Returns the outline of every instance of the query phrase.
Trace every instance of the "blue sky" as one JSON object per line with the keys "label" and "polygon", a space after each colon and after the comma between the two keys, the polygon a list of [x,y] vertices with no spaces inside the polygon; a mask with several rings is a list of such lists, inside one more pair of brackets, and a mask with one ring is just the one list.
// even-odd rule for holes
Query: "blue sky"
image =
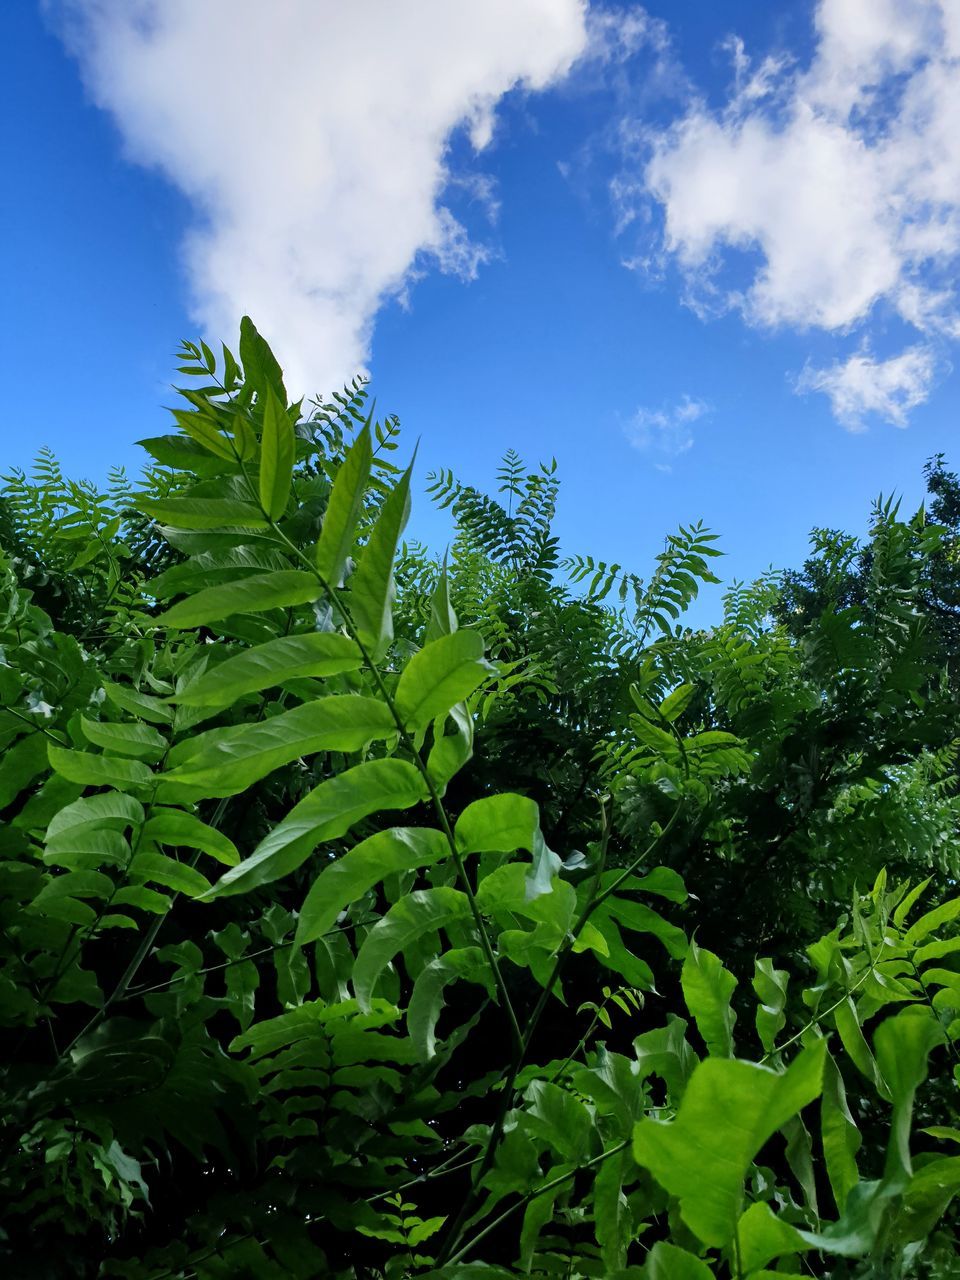
{"label": "blue sky", "polygon": [[[399,412],[410,444],[420,436],[420,473],[449,466],[465,481],[490,486],[501,453],[513,446],[531,462],[556,456],[563,482],[558,528],[566,549],[618,560],[645,574],[667,530],[700,518],[722,535],[728,579],[800,562],[812,525],[863,529],[872,497],[896,489],[918,503],[925,458],[954,448],[960,308],[950,285],[960,250],[959,7],[955,0],[765,0],[586,7],[577,0],[431,0],[281,3],[81,0],[49,7],[19,0],[0,9],[8,100],[0,125],[11,198],[3,211],[1,321],[8,380],[2,464],[26,466],[41,443],[53,446],[70,473],[99,478],[114,461],[137,466],[135,439],[164,430],[176,341],[199,332],[233,341],[232,318],[249,309],[302,390],[327,389],[365,364],[382,408]],[[447,526],[421,497],[412,530],[439,545]]]}

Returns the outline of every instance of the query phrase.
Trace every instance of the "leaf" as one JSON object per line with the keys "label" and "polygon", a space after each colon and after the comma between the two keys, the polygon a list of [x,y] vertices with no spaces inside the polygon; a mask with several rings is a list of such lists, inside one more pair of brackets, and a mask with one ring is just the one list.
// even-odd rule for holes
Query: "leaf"
{"label": "leaf", "polygon": [[492,975],[482,950],[476,946],[449,950],[428,963],[415,980],[407,1011],[407,1023],[408,1033],[421,1062],[429,1062],[436,1054],[435,1028],[443,1006],[444,988],[454,981],[460,980],[483,985],[492,997],[494,991]]}
{"label": "leaf", "polygon": [[0,808],[4,808],[29,786],[38,774],[45,772],[50,762],[47,749],[47,739],[44,734],[37,730],[23,736],[4,751],[0,767]]}
{"label": "leaf", "polygon": [[923,1006],[907,1007],[894,1017],[887,1018],[875,1031],[873,1039],[878,1064],[889,1089],[893,1105],[893,1112],[884,1181],[900,1189],[906,1186],[913,1173],[909,1147],[912,1110],[916,1090],[927,1077],[927,1059],[933,1047],[944,1042],[944,1032],[938,1021]]}
{"label": "leaf", "polygon": [[322,842],[340,837],[357,822],[378,810],[410,808],[424,797],[425,789],[419,772],[405,760],[385,759],[364,762],[322,782],[294,807],[283,821],[260,842],[252,854],[226,873],[215,886],[211,896],[220,897],[246,892],[286,876],[299,867]]}
{"label": "leaf", "polygon": [[823,1094],[821,1104],[821,1134],[825,1166],[838,1211],[843,1214],[848,1196],[860,1180],[856,1157],[861,1145],[861,1136],[848,1107],[842,1076],[832,1056],[827,1054],[825,1061]]}
{"label": "leaf", "polygon": [[[434,722],[433,741],[427,760],[428,773],[440,796],[444,794],[447,784],[470,759],[472,755],[474,732],[473,717],[465,706],[461,704],[452,708],[448,717],[439,718]],[[445,732],[452,722],[453,733]]]}
{"label": "leaf", "polygon": [[136,508],[155,520],[179,529],[196,530],[221,530],[225,528],[256,529],[269,528],[269,521],[254,504],[232,499],[171,497],[163,499],[138,498]]}
{"label": "leaf", "polygon": [[873,1085],[882,1098],[888,1099],[891,1095],[878,1065],[866,1042],[852,998],[848,997],[834,1009],[834,1021],[844,1049],[852,1062]]}
{"label": "leaf", "polygon": [[755,1019],[758,1036],[766,1053],[773,1054],[776,1039],[786,1022],[785,1008],[789,975],[787,971],[774,968],[773,961],[768,958],[757,958],[754,967],[753,989],[760,1003],[756,1011]]}
{"label": "leaf", "polygon": [[742,1204],[743,1183],[751,1162],[769,1138],[820,1093],[826,1044],[820,1042],[800,1053],[783,1075],[748,1062],[710,1057],[694,1070],[675,1120],[668,1122],[643,1119],[634,1128],[634,1155],[639,1164],[649,1169],[664,1188],[679,1199],[682,1218],[703,1243],[722,1248],[732,1241]]}
{"label": "leaf", "polygon": [[202,792],[206,797],[235,795],[275,769],[298,758],[322,751],[356,752],[373,740],[391,737],[397,731],[389,709],[379,700],[359,695],[334,695],[281,713],[265,721],[211,730],[176,745],[168,760],[174,767],[160,776],[161,798],[180,799],[179,786]]}
{"label": "leaf", "polygon": [[286,405],[286,394],[282,379],[282,370],[265,339],[261,336],[249,316],[243,316],[240,323],[239,354],[245,380],[250,383],[260,397],[265,397],[270,390],[282,404]]}
{"label": "leaf", "polygon": [[111,753],[154,763],[165,754],[168,744],[160,733],[146,725],[136,723],[118,724],[102,721],[93,721],[81,715],[80,723],[84,735],[89,742]]}
{"label": "leaf", "polygon": [[946,902],[923,915],[905,934],[903,940],[903,945],[907,947],[913,947],[929,934],[960,915],[960,896]]}
{"label": "leaf", "polygon": [[362,655],[353,641],[337,632],[312,632],[277,638],[241,652],[203,673],[173,696],[172,700],[190,706],[227,707],[241,696],[278,685],[289,679],[327,676],[357,669],[362,665]]}
{"label": "leaf", "polygon": [[[563,1189],[562,1185],[552,1187],[533,1197],[525,1207],[520,1234],[519,1264],[522,1270],[529,1273],[532,1268],[533,1260],[541,1232],[553,1218],[555,1202]],[[552,1177],[561,1177],[571,1170],[566,1166],[562,1165],[551,1170]]]}
{"label": "leaf", "polygon": [[342,583],[346,562],[353,548],[372,461],[369,421],[357,436],[337,472],[324,516],[316,552],[316,562],[319,573],[331,589],[339,587]]}
{"label": "leaf", "polygon": [[425,645],[441,637],[455,633],[458,627],[458,621],[450,600],[449,583],[446,558],[446,556],[431,601],[430,613],[424,636]]}
{"label": "leaf", "polygon": [[522,849],[534,851],[539,833],[539,809],[535,802],[524,796],[512,793],[503,793],[474,801],[463,810],[456,824],[455,837],[458,850],[463,853],[512,852]]}
{"label": "leaf", "polygon": [[526,1106],[523,1123],[530,1134],[547,1142],[567,1162],[575,1166],[587,1158],[592,1139],[596,1136],[592,1114],[585,1105],[564,1088],[545,1080],[533,1079],[526,1091]]}
{"label": "leaf", "polygon": [[932,876],[919,883],[910,890],[896,908],[893,914],[893,921],[898,928],[902,926],[912,908],[931,882]]}
{"label": "leaf", "polygon": [[468,697],[494,669],[484,660],[484,643],[479,633],[471,630],[461,630],[432,641],[412,657],[402,672],[395,692],[395,705],[408,731],[415,732]]}
{"label": "leaf", "polygon": [[301,911],[296,934],[297,945],[305,945],[330,931],[342,911],[389,875],[408,870],[418,870],[432,865],[449,854],[449,847],[443,833],[429,828],[396,828],[373,834],[326,867],[312,885]]}
{"label": "leaf", "polygon": [[593,1212],[596,1235],[602,1258],[608,1274],[625,1265],[627,1250],[634,1236],[633,1217],[628,1200],[622,1189],[624,1174],[629,1166],[630,1157],[627,1151],[603,1161],[596,1170],[593,1191]]}
{"label": "leaf", "polygon": [[737,984],[736,978],[722,964],[716,955],[691,943],[690,950],[682,968],[681,983],[685,1001],[711,1056],[733,1057],[733,1028],[736,1021],[736,1014],[731,1007],[731,996]]}
{"label": "leaf", "polygon": [[158,626],[182,629],[205,625],[238,613],[258,613],[276,608],[311,603],[320,595],[321,587],[314,575],[300,570],[282,570],[265,574],[249,576],[229,583],[208,587],[181,601],[159,616],[156,621]]}
{"label": "leaf", "polygon": [[71,781],[87,786],[111,786],[118,790],[148,788],[155,782],[155,775],[147,766],[139,761],[64,749],[48,743],[48,754],[50,765],[57,773]]}
{"label": "leaf", "polygon": [[681,684],[668,695],[659,706],[659,713],[664,719],[672,723],[676,721],[689,704],[695,692],[695,686],[688,684]]}
{"label": "leaf", "polygon": [[201,850],[228,866],[234,866],[239,862],[240,856],[234,843],[222,833],[193,815],[177,809],[154,808],[141,833],[141,841],[151,841],[176,847],[186,847]]}
{"label": "leaf", "polygon": [[48,865],[54,865],[70,870],[98,870],[103,866],[126,867],[131,855],[130,844],[119,831],[87,824],[71,829],[46,846],[42,860]]}
{"label": "leaf", "polygon": [[803,1252],[811,1247],[798,1230],[780,1217],[776,1216],[766,1202],[758,1202],[749,1206],[740,1218],[738,1229],[741,1263],[745,1273],[750,1273],[782,1255]]}
{"label": "leaf", "polygon": [[172,710],[162,700],[143,694],[129,686],[117,684],[111,681],[104,681],[102,686],[108,699],[115,705],[135,716],[159,724],[172,724],[174,717]]}
{"label": "leaf", "polygon": [[50,821],[47,830],[47,843],[48,847],[69,833],[84,829],[103,828],[120,831],[131,825],[137,826],[144,821],[144,811],[142,805],[130,796],[115,791],[78,799],[57,812]]}
{"label": "leaf", "polygon": [[148,851],[141,851],[136,856],[131,866],[131,875],[145,882],[151,881],[193,897],[199,897],[210,889],[209,881],[198,871],[187,863],[182,863],[165,855]]}
{"label": "leaf", "polygon": [[689,953],[689,944],[686,934],[680,929],[663,918],[660,914],[643,904],[613,895],[606,902],[607,911],[621,924],[635,932],[652,934],[659,940],[673,958],[678,959]]}
{"label": "leaf", "polygon": [[353,976],[354,988],[359,1006],[365,1013],[371,1008],[373,991],[383,971],[396,955],[425,933],[435,931],[452,923],[468,921],[471,917],[468,899],[464,893],[447,887],[413,891],[402,898],[371,928],[357,955]]}
{"label": "leaf", "polygon": [[685,1249],[661,1240],[647,1253],[644,1274],[645,1280],[713,1280],[713,1273],[707,1264]]}
{"label": "leaf", "polygon": [[264,413],[259,474],[259,493],[261,506],[271,520],[276,521],[283,517],[290,495],[295,449],[295,438],[293,428],[284,406],[278,399],[273,387],[268,387],[264,399]]}
{"label": "leaf", "polygon": [[395,593],[393,567],[400,536],[408,518],[410,506],[409,489],[412,468],[411,464],[384,502],[377,521],[372,530],[350,583],[350,611],[361,640],[375,662],[383,657],[393,638],[392,607]]}

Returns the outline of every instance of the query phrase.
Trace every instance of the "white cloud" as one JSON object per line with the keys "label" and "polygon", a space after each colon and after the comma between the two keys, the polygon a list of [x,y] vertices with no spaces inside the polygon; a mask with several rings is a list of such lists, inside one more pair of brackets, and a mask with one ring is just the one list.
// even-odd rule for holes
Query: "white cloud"
{"label": "white cloud", "polygon": [[[637,181],[663,212],[662,249],[682,268],[692,304],[704,312],[734,309],[759,328],[865,335],[874,320],[894,317],[923,334],[923,342],[886,361],[861,353],[818,375],[806,374],[804,385],[827,391],[843,420],[856,423],[871,412],[902,424],[909,409],[925,400],[935,365],[928,346],[960,338],[960,305],[951,280],[960,261],[960,0],[817,0],[814,55],[804,67],[787,55],[770,55],[755,66],[738,37],[726,41],[735,76],[727,102],[719,111],[692,97],[679,121],[664,130],[641,129],[646,154],[612,193],[623,225],[622,191],[636,198]],[[648,252],[632,256],[638,264],[657,260]]]}
{"label": "white cloud", "polygon": [[642,407],[637,409],[633,417],[626,427],[627,438],[635,448],[650,455],[657,469],[668,472],[672,469],[671,461],[688,451],[695,444],[692,424],[710,413],[710,406],[705,402],[685,394],[672,406],[656,409]]}
{"label": "white cloud", "polygon": [[231,338],[241,313],[248,312],[274,345],[295,391],[330,390],[356,371],[368,356],[373,320],[384,299],[398,294],[427,256],[442,269],[470,279],[486,257],[440,200],[448,182],[447,147],[452,131],[464,125],[476,150],[489,146],[495,134],[495,109],[511,88],[542,89],[564,76],[588,45],[585,0],[201,0],[51,0],[95,102],[114,116],[130,159],[158,169],[190,199],[197,217],[184,247],[194,319],[209,336]]}
{"label": "white cloud", "polygon": [[823,369],[806,368],[797,381],[797,391],[821,391],[829,397],[835,418],[852,430],[862,430],[866,416],[874,415],[899,427],[906,427],[909,412],[928,399],[937,363],[933,351],[927,346],[917,345],[888,360],[876,360],[866,348],[844,361]]}

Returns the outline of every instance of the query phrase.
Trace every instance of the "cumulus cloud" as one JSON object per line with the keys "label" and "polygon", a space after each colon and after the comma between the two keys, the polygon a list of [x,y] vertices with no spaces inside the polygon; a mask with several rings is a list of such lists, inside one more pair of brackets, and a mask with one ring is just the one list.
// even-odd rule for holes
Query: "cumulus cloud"
{"label": "cumulus cloud", "polygon": [[650,456],[657,469],[668,472],[672,469],[672,461],[689,450],[694,444],[693,424],[710,412],[710,406],[705,402],[685,394],[673,405],[656,409],[644,407],[638,408],[626,428],[627,438],[634,447]]}
{"label": "cumulus cloud", "polygon": [[[733,67],[732,89],[720,110],[695,97],[671,128],[639,131],[645,150],[639,187],[662,209],[662,249],[684,272],[691,302],[704,312],[735,309],[758,328],[826,331],[840,336],[865,334],[874,319],[903,321],[924,336],[920,344],[882,361],[862,351],[826,370],[804,374],[801,385],[826,391],[842,420],[853,425],[872,412],[899,424],[928,394],[936,364],[929,347],[960,338],[960,304],[951,281],[960,260],[960,0],[818,0],[815,11],[815,48],[808,65],[800,65],[788,55],[770,55],[755,64],[741,40],[733,36],[726,45]],[[638,191],[621,177],[615,200]]]}
{"label": "cumulus cloud", "polygon": [[797,381],[797,391],[820,391],[829,397],[835,418],[852,430],[862,430],[866,416],[874,415],[899,427],[907,426],[909,412],[928,398],[935,371],[935,355],[929,347],[916,345],[889,359],[877,360],[865,349],[824,369],[806,368]]}
{"label": "cumulus cloud", "polygon": [[368,358],[373,320],[384,299],[401,294],[408,279],[428,259],[442,270],[472,278],[486,255],[441,201],[450,177],[446,160],[451,133],[464,126],[477,152],[495,138],[497,103],[514,87],[539,91],[565,76],[589,43],[584,0],[269,0],[53,0],[55,17],[78,60],[93,100],[115,118],[131,160],[158,169],[189,198],[196,217],[183,249],[194,319],[210,337],[229,337],[247,311],[274,345],[296,392],[332,389]]}

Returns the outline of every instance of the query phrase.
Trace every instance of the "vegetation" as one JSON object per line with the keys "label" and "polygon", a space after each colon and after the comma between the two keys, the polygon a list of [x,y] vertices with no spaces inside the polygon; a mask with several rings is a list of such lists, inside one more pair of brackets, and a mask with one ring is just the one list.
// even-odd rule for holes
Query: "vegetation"
{"label": "vegetation", "polygon": [[451,509],[457,533],[445,560],[404,541],[412,470],[397,467],[398,423],[375,421],[359,382],[328,403],[289,405],[276,359],[246,319],[238,354],[185,343],[176,433],[142,441],[152,461],[139,482],[115,474],[106,492],[67,481],[47,454],[32,476],[8,476],[0,499],[0,1020],[4,1026],[0,1150],[5,1275],[173,1280],[552,1276],[668,1280],[957,1276],[960,992],[956,757],[960,486],[939,459],[930,468],[931,518],[879,503],[866,542],[819,530],[804,571],[727,590],[722,623],[705,631],[683,627],[683,614],[718,562],[715,535],[695,524],[670,536],[647,581],[618,565],[562,553],[552,532],[557,470],[505,458],[495,498],[442,474],[431,478],[432,498]]}

